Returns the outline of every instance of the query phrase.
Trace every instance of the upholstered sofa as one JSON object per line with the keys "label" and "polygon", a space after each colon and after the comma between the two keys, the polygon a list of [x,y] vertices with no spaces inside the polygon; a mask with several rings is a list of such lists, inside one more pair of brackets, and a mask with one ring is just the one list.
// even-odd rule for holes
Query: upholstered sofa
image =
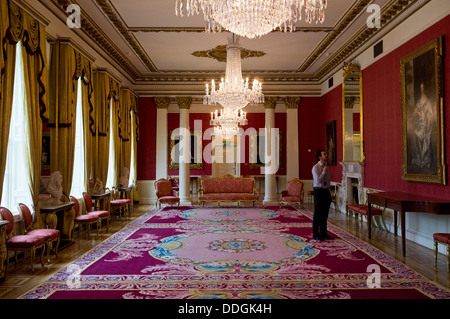
{"label": "upholstered sofa", "polygon": [[259,195],[255,188],[255,181],[253,178],[235,177],[223,177],[221,178],[206,178],[202,179],[198,200],[200,205],[210,202],[217,202],[219,207],[221,202],[237,202],[239,207],[241,202],[252,202],[254,207],[259,201]]}

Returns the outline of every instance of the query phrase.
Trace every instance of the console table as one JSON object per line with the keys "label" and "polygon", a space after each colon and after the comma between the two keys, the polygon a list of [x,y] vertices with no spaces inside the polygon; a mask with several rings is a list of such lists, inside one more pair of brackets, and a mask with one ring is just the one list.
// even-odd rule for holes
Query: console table
{"label": "console table", "polygon": [[401,192],[381,192],[377,193],[367,193],[368,211],[368,237],[371,238],[371,206],[376,205],[388,208],[394,210],[394,232],[397,236],[397,213],[400,212],[402,243],[402,250],[403,256],[406,256],[406,235],[405,218],[406,212],[415,212],[428,213],[440,215],[450,214],[450,200],[446,200],[425,196]]}
{"label": "console table", "polygon": [[98,211],[99,210],[105,210],[110,211],[110,206],[109,202],[111,194],[109,193],[111,192],[106,192],[104,193],[89,193],[91,199],[95,200],[95,207],[94,209]]}
{"label": "console table", "polygon": [[42,202],[39,205],[40,211],[44,225],[49,227],[47,228],[59,229],[61,233],[61,240],[67,240],[72,243],[72,232],[74,224],[75,213],[73,209],[75,203],[70,201],[68,202],[64,202],[57,204]]}

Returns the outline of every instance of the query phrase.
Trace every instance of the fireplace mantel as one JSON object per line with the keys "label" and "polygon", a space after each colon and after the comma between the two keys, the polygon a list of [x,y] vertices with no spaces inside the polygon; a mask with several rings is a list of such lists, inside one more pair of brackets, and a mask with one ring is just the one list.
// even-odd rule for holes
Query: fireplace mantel
{"label": "fireplace mantel", "polygon": [[357,179],[358,183],[357,190],[358,188],[358,195],[359,203],[365,203],[364,192],[364,168],[365,162],[340,162],[343,169],[342,172],[342,194],[341,194],[344,207],[348,204],[353,203],[352,197],[353,193],[353,189],[351,186],[351,179]]}

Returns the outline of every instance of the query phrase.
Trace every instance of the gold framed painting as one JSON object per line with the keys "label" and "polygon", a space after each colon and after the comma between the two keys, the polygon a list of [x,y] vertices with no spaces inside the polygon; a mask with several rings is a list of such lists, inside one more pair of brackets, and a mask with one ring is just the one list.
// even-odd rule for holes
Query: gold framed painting
{"label": "gold framed painting", "polygon": [[402,180],[446,185],[446,174],[444,142],[443,95],[442,52],[442,37],[439,37],[401,59],[400,64],[401,86],[402,126],[402,176]]}
{"label": "gold framed painting", "polygon": [[[198,132],[190,131],[190,169],[203,169],[202,152],[202,132]],[[170,160],[169,169],[179,169],[179,159],[180,149],[179,151],[180,134],[171,130],[169,133],[169,156]]]}
{"label": "gold framed painting", "polygon": [[[250,135],[250,150],[249,154],[250,160],[250,169],[254,170],[255,169],[259,169],[265,166],[265,130],[261,128],[258,132],[257,130],[255,134]],[[278,131],[278,138],[275,139],[276,143],[275,147],[278,151],[276,159],[278,163],[278,169],[283,169],[283,131]]]}

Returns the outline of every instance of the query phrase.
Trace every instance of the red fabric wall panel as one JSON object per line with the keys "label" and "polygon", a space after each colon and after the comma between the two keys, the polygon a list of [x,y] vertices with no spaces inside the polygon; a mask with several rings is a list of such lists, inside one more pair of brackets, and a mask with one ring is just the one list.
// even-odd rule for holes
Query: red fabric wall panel
{"label": "red fabric wall panel", "polygon": [[[450,39],[450,30],[448,26],[450,22],[450,16],[442,20],[370,66],[363,70],[364,108],[364,133],[366,162],[365,169],[365,186],[377,189],[403,191],[445,198],[450,199],[450,187],[446,186],[406,181],[402,180],[402,124],[400,69],[400,59],[441,35],[446,39]],[[450,116],[449,107],[449,86],[450,82],[449,41],[444,41],[444,63],[444,114],[445,136],[449,135]],[[445,144],[446,158],[450,157],[450,139],[446,138]]]}
{"label": "red fabric wall panel", "polygon": [[309,97],[303,98],[300,104],[298,115],[299,117],[299,152],[300,156],[299,171],[300,179],[312,179],[312,166],[316,164],[315,152],[319,149],[325,148],[325,123],[332,121],[336,121],[336,142],[337,158],[336,165],[330,167],[330,177],[333,182],[341,182],[342,176],[342,167],[339,163],[342,159],[342,86],[339,86],[321,97]]}
{"label": "red fabric wall panel", "polygon": [[139,131],[140,140],[137,147],[137,180],[154,180],[156,177],[156,107],[153,98],[146,97],[142,97],[138,99],[139,107],[140,124]]}

